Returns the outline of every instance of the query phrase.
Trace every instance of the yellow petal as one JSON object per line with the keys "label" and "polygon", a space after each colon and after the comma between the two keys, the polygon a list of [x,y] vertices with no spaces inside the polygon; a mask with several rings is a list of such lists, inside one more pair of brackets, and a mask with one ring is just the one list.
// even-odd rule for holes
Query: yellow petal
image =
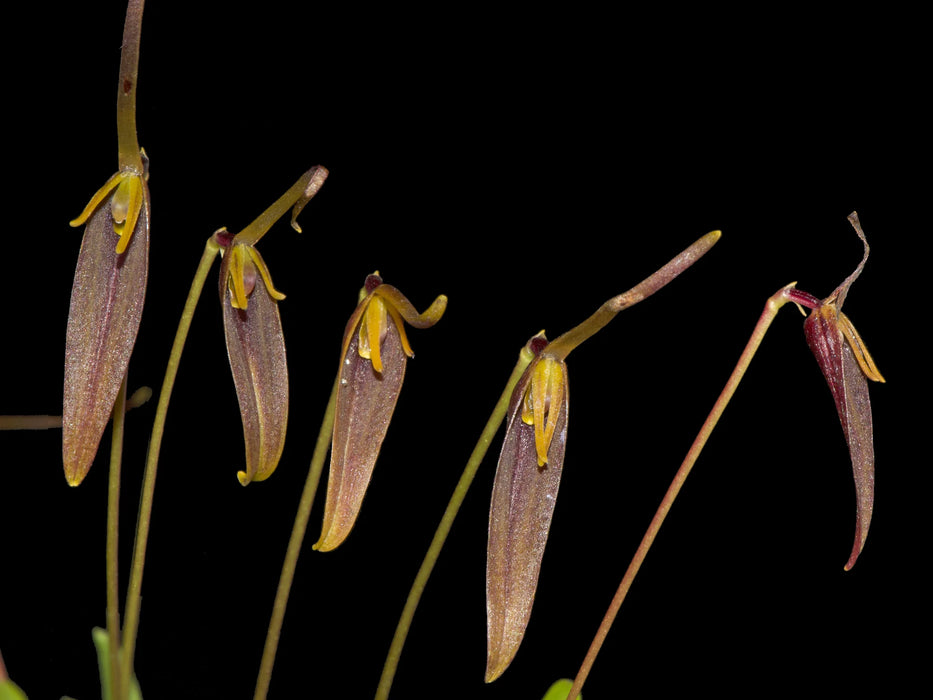
{"label": "yellow petal", "polygon": [[251,283],[248,290],[245,276],[248,272],[247,267],[250,263],[244,245],[233,245],[229,252],[230,258],[227,283],[231,293],[231,306],[236,309],[246,310],[248,305],[248,296],[254,287]]}
{"label": "yellow petal", "polygon": [[80,215],[76,218],[69,222],[69,226],[76,227],[85,224],[90,217],[114,188],[118,186],[123,178],[123,173],[117,172],[109,178],[105,185],[98,190],[93,196]]}
{"label": "yellow petal", "polygon": [[383,370],[380,345],[387,328],[387,319],[386,304],[378,297],[372,296],[366,308],[359,332],[359,356],[370,360],[374,370],[381,374]]}
{"label": "yellow petal", "polygon": [[427,310],[420,314],[406,297],[395,287],[385,284],[381,284],[374,290],[375,294],[385,299],[391,307],[395,308],[406,322],[416,328],[423,329],[433,326],[443,315],[448,301],[445,295],[438,296]]}
{"label": "yellow petal", "polygon": [[564,391],[564,370],[563,363],[548,356],[544,356],[537,360],[531,370],[531,377],[524,398],[521,418],[525,424],[534,426],[535,442],[538,466],[543,468],[548,462],[548,452],[556,428]]}
{"label": "yellow petal", "polygon": [[114,230],[120,237],[116,247],[117,254],[124,253],[131,239],[137,223],[143,200],[143,187],[141,178],[137,175],[131,175],[124,178],[119,184],[112,200],[111,211],[114,222]]}
{"label": "yellow petal", "polygon": [[270,296],[277,301],[285,300],[285,295],[274,288],[271,278],[271,274],[267,266],[257,249],[251,246],[247,248],[250,258],[258,270],[265,284],[266,289]]}
{"label": "yellow petal", "polygon": [[414,354],[410,346],[405,329],[403,320],[397,309],[391,305],[386,305],[399,333],[401,344],[404,352],[409,358],[413,358]]}
{"label": "yellow petal", "polygon": [[838,314],[839,327],[843,335],[847,340],[855,358],[866,377],[873,381],[885,383],[885,380],[877,368],[871,356],[854,326],[846,315],[840,311]]}

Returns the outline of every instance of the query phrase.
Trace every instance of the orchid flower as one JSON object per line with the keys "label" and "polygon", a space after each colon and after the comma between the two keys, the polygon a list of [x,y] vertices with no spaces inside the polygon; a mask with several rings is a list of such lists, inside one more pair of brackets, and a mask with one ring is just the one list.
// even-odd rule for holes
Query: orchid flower
{"label": "orchid flower", "polygon": [[248,227],[235,236],[222,228],[212,236],[223,254],[219,282],[227,350],[240,408],[246,448],[246,469],[238,472],[237,477],[242,485],[268,478],[277,466],[284,448],[288,414],[288,376],[284,338],[277,303],[286,297],[274,287],[269,269],[255,245],[289,207],[293,207],[292,226],[301,231],[295,220],[301,210],[320,188],[329,173],[325,168],[318,166],[308,171],[274,204]]}
{"label": "orchid flower", "polygon": [[869,255],[869,247],[856,213],[852,212],[849,220],[862,242],[864,249],[863,258],[856,268],[836,289],[830,296],[821,301],[804,292],[794,290],[793,300],[812,309],[803,325],[808,344],[815,356],[831,390],[850,452],[856,490],[856,528],[854,544],[844,569],[848,570],[853,567],[865,544],[872,516],[874,496],[874,461],[872,415],[868,391],[868,381],[885,382],[864,343],[850,320],[841,310],[851,285],[861,274]]}
{"label": "orchid flower", "polygon": [[486,683],[500,676],[512,661],[522,641],[530,615],[561,477],[566,444],[569,401],[567,357],[572,350],[603,327],[620,311],[640,301],[666,285],[709,250],[719,240],[720,232],[715,231],[704,236],[651,276],[629,291],[609,300],[585,322],[548,344],[542,332],[532,342],[532,349],[537,353],[513,392],[490,505],[487,557],[487,656]]}
{"label": "orchid flower", "polygon": [[796,288],[795,282],[786,285],[770,297],[732,373],[697,435],[659,506],[614,595],[569,691],[570,696],[580,692],[631,586],[677,497],[723,413],[729,403],[779,310],[789,301],[813,311],[804,323],[805,334],[832,391],[851,453],[857,493],[857,517],[855,543],[845,568],[851,570],[865,542],[872,512],[874,463],[871,413],[866,380],[884,381],[853,325],[840,310],[850,286],[861,273],[869,255],[869,248],[855,211],[848,217],[864,246],[863,259],[857,267],[830,296],[823,300]]}
{"label": "orchid flower", "polygon": [[342,543],[354,525],[397,402],[408,359],[414,356],[408,341],[404,323],[420,329],[431,327],[442,317],[447,305],[447,296],[438,296],[428,309],[420,314],[406,297],[394,287],[383,283],[378,272],[367,277],[364,287],[365,294],[347,324],[344,336],[336,403],[336,413],[332,440],[330,469],[322,533],[313,549],[321,551],[331,551]]}
{"label": "orchid flower", "polygon": [[117,101],[119,156],[119,169],[93,196],[83,211],[70,225],[85,227],[74,279],[67,327],[63,407],[63,464],[67,482],[74,487],[80,484],[90,469],[125,375],[140,324],[147,284],[150,218],[150,203],[148,187],[148,159],[138,144],[135,123],[135,103],[142,2],[130,1],[126,17]]}

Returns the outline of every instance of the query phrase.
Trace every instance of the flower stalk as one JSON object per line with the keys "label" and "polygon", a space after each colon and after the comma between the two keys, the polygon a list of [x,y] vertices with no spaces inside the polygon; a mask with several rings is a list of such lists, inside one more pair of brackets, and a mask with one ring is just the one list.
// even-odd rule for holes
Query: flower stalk
{"label": "flower stalk", "polygon": [[289,596],[312,508],[330,445],[335,413],[337,387],[336,380],[326,407],[324,416],[315,445],[310,465],[291,532],[270,619],[253,700],[264,700],[267,696]]}
{"label": "flower stalk", "polygon": [[143,173],[144,168],[137,136],[136,119],[136,93],[142,18],[145,0],[129,0],[127,10],[124,29],[117,100],[117,122],[119,163],[121,171],[129,170],[139,174]]}
{"label": "flower stalk", "polygon": [[821,300],[789,284],[770,297],[735,368],[685,457],[651,522],[613,598],[574,681],[570,697],[580,692],[620,608],[672,505],[740,382],[779,309],[789,302],[812,310],[804,325],[807,341],[815,355],[832,392],[848,444],[853,467],[857,497],[855,541],[845,570],[851,569],[863,548],[871,519],[873,499],[874,461],[871,410],[868,397],[867,380],[885,382],[850,320],[840,310],[851,285],[861,273],[868,258],[869,246],[854,211],[848,218],[864,246],[863,257],[858,266],[828,298]]}
{"label": "flower stalk", "polygon": [[376,700],[384,700],[388,697],[406,639],[417,607],[455,519],[480,466],[506,415],[508,407],[516,386],[535,355],[532,345],[539,336],[535,336],[520,351],[518,359],[500,396],[460,477],[413,582],[393,637],[376,693]]}
{"label": "flower stalk", "polygon": [[119,698],[124,699],[128,697],[130,680],[133,672],[133,661],[138,629],[142,582],[159,457],[169,403],[184,347],[197,304],[213,262],[221,248],[212,238],[207,241],[189,291],[172,346],[156,409],[144,474],[138,514],[136,534],[124,613],[123,642],[119,675],[121,684]]}
{"label": "flower stalk", "polygon": [[580,693],[598,654],[625,598],[660,529],[689,474],[742,379],[779,309],[792,300],[791,293],[795,283],[790,283],[769,298],[747,344],[726,384],[701,428],[661,502],[610,604],[576,676],[567,697],[575,697]]}
{"label": "flower stalk", "polygon": [[[243,243],[222,229],[211,236],[206,243],[183,309],[170,354],[156,410],[144,474],[138,514],[136,537],[127,596],[123,634],[123,647],[120,659],[121,698],[126,698],[132,673],[139,618],[142,582],[161,443],[163,438],[168,407],[186,340],[198,301],[215,258],[223,252],[228,253],[236,245],[249,245],[261,238],[272,224],[287,211],[289,207],[293,207],[292,225],[300,231],[295,222],[295,217],[319,188],[327,174],[327,170],[318,166],[306,172],[292,188],[261,216],[261,224],[254,223],[245,230],[250,231]],[[224,273],[221,277],[221,289],[236,286],[229,282],[228,275]],[[243,283],[244,273],[238,281]]]}
{"label": "flower stalk", "polygon": [[120,641],[118,539],[119,525],[119,501],[126,404],[126,378],[124,378],[113,409],[110,464],[108,484],[108,496],[105,563],[106,567],[106,611],[107,633],[109,642],[108,651],[110,658],[110,688],[121,688],[119,663]]}
{"label": "flower stalk", "polygon": [[566,358],[577,347],[604,327],[621,311],[648,297],[669,283],[709,250],[719,239],[722,233],[715,231],[705,235],[635,287],[607,301],[585,321],[550,343],[544,342],[516,388],[510,404],[508,425],[499,459],[490,506],[487,553],[486,593],[487,601],[487,653],[486,682],[492,682],[506,670],[520,647],[530,617],[561,478],[566,444],[569,407],[569,385]]}

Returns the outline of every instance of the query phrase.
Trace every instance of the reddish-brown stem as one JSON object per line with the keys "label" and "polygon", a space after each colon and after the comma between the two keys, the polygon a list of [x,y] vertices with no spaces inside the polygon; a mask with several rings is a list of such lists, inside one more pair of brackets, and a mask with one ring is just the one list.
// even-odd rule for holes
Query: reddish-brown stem
{"label": "reddish-brown stem", "polygon": [[568,694],[568,698],[577,698],[606,637],[629,590],[669,511],[714,428],[733,395],[778,310],[788,302],[800,302],[800,293],[790,283],[769,298],[750,338],[735,368],[682,463],[653,518],[614,596]]}

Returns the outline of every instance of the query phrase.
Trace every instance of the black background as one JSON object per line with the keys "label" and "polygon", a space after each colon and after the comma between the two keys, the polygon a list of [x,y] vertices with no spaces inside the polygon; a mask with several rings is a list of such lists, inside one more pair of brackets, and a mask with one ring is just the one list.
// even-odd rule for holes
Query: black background
{"label": "black background", "polygon": [[[241,488],[242,434],[213,281],[199,304],[170,407],[153,512],[136,668],[146,698],[250,698],[281,562],[336,364],[343,327],[365,276],[377,269],[421,310],[440,292],[450,296],[449,312],[435,328],[408,335],[416,352],[359,521],[345,545],[331,554],[314,554],[324,483],[294,584],[270,697],[372,697],[407,590],[465,462],[525,340],[543,328],[553,338],[583,320],[606,299],[632,286],[709,229],[723,230],[721,243],[666,290],[624,313],[570,357],[571,412],[564,478],[530,626],[519,655],[501,679],[485,687],[484,571],[486,518],[499,437],[480,470],[416,614],[392,697],[539,698],[553,679],[575,674],[603,613],[666,487],[739,356],[768,296],[790,281],[823,298],[857,265],[863,251],[845,216],[858,209],[873,254],[845,306],[889,383],[873,387],[877,473],[876,510],[866,548],[853,572],[843,572],[854,530],[854,492],[846,448],[829,391],[804,341],[800,316],[791,305],[780,313],[650,553],[586,686],[587,699],[712,691],[723,697],[749,697],[767,690],[829,692],[882,681],[892,697],[919,680],[920,648],[903,631],[931,622],[924,589],[926,438],[924,296],[928,145],[918,124],[920,46],[909,30],[916,18],[858,14],[807,16],[678,11],[520,10],[478,5],[325,9],[313,3],[259,3],[245,11],[221,2],[149,3],[144,20],[138,96],[138,137],[151,158],[152,238],[147,306],[130,371],[130,386],[160,386],[174,330],[204,242],[219,226],[242,229],[313,164],[326,164],[332,176],[301,217],[301,236],[281,222],[259,245],[280,290],[291,376],[290,431],[282,462],[270,481]],[[1,414],[59,412],[64,332],[80,232],[66,226],[116,167],[115,97],[124,7],[118,2],[26,8],[1,48],[7,99]],[[90,628],[104,625],[105,449],[79,489],[65,485],[57,432],[0,434],[0,645],[9,673],[33,698],[99,697]],[[125,580],[153,403],[130,414],[125,452],[121,552]]]}

